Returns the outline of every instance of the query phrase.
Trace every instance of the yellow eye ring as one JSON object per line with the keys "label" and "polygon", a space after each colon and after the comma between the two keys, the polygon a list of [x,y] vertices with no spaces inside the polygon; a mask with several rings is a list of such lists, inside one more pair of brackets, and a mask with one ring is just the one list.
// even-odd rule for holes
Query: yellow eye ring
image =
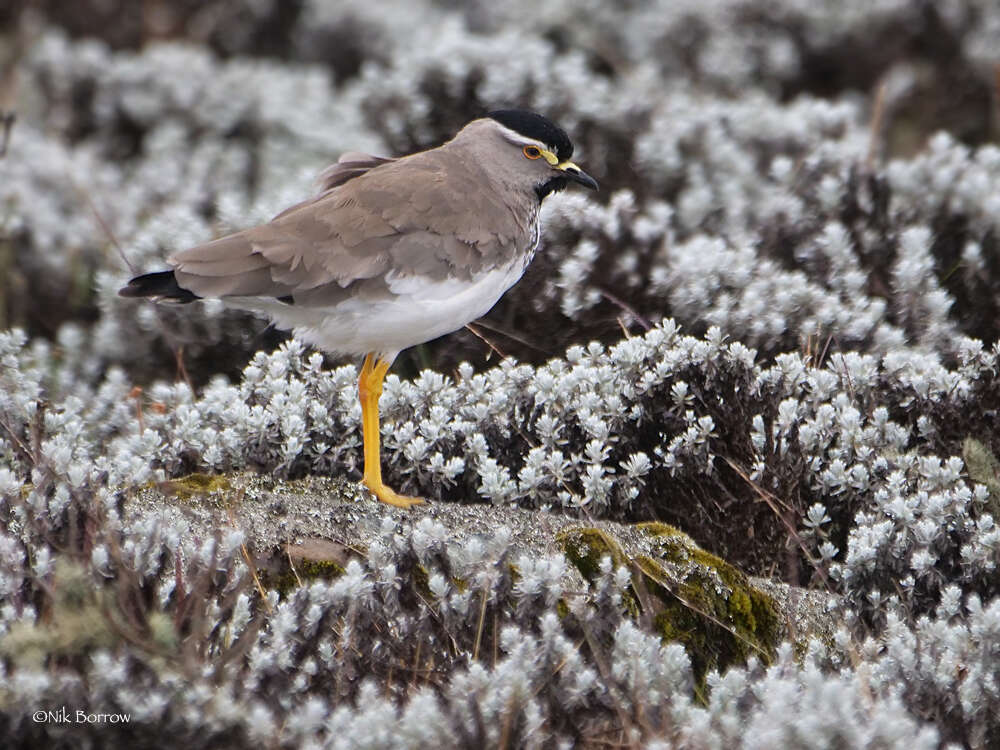
{"label": "yellow eye ring", "polygon": [[529,159],[534,160],[540,158],[542,154],[541,150],[536,147],[531,145],[526,145],[528,146],[524,146],[523,151],[524,155]]}

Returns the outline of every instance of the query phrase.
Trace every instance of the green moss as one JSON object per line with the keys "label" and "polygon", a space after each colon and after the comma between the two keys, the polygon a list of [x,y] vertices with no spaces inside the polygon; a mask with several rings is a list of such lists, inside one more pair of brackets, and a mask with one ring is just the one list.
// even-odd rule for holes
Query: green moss
{"label": "green moss", "polygon": [[270,569],[258,569],[258,576],[262,586],[273,589],[284,599],[301,585],[314,580],[332,580],[340,577],[345,572],[345,568],[338,562],[331,560],[301,558],[292,562],[287,555],[283,554],[275,557],[273,561],[282,560],[281,564],[276,566],[272,565]]}
{"label": "green moss", "polygon": [[591,527],[572,527],[559,532],[556,538],[566,556],[588,581],[594,581],[600,575],[600,562],[606,556],[610,557],[614,566],[627,565],[628,561],[619,544],[605,531]]}
{"label": "green moss", "polygon": [[[630,562],[619,544],[605,531],[592,527],[573,527],[561,531],[556,538],[566,556],[587,581],[593,582],[600,574],[600,562],[605,557],[610,557],[614,568],[628,566]],[[623,598],[623,604],[631,616],[636,617],[639,613],[639,606],[635,597],[626,592]]]}
{"label": "green moss", "polygon": [[560,620],[565,619],[570,613],[569,605],[568,605],[563,597],[560,597],[556,604],[556,613]]}
{"label": "green moss", "polygon": [[234,498],[233,487],[228,477],[224,475],[213,475],[201,473],[195,473],[156,485],[163,493],[171,495],[181,500],[188,501],[195,498],[214,496],[224,508],[230,506]]}
{"label": "green moss", "polygon": [[663,541],[660,557],[663,561],[678,564],[687,564],[690,559],[689,549],[694,546],[689,536],[675,527],[661,522],[643,522],[636,524],[636,528],[648,536],[655,537]]}
{"label": "green moss", "polygon": [[344,574],[345,570],[341,565],[334,561],[316,560],[303,560],[296,564],[296,569],[300,577],[304,580],[327,579],[334,579],[339,577]]}
{"label": "green moss", "polygon": [[166,491],[182,499],[189,499],[195,496],[206,495],[216,492],[231,490],[232,486],[228,478],[224,475],[212,475],[201,473],[194,473],[164,483],[161,487]]}
{"label": "green moss", "polygon": [[754,588],[743,573],[717,556],[698,547],[686,534],[665,524],[639,524],[639,529],[656,540],[654,548],[657,557],[644,557],[638,562],[647,586],[662,608],[653,617],[663,638],[680,641],[688,648],[697,680],[702,680],[708,671],[742,663],[752,654],[768,662],[772,656],[780,635],[780,620],[776,605],[770,597]]}
{"label": "green moss", "polygon": [[754,588],[743,573],[717,556],[698,547],[689,536],[664,522],[639,523],[636,528],[652,540],[650,554],[628,558],[619,543],[605,531],[588,527],[568,529],[557,536],[565,554],[587,580],[592,581],[598,576],[600,559],[608,554],[617,566],[629,566],[633,570],[632,585],[634,595],[626,605],[634,617],[648,617],[664,640],[682,643],[689,653],[697,683],[701,686],[708,671],[744,663],[751,654],[766,661],[772,657],[780,635],[780,621],[776,605],[770,597]]}
{"label": "green moss", "polygon": [[641,522],[636,524],[635,527],[644,533],[649,536],[668,537],[678,537],[689,538],[688,535],[675,527],[662,522],[655,521],[653,522]]}

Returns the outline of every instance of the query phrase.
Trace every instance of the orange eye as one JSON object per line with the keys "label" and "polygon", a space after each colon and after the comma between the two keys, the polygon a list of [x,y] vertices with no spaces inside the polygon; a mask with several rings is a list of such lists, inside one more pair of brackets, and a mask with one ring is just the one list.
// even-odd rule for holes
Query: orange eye
{"label": "orange eye", "polygon": [[533,160],[540,158],[542,155],[541,150],[534,146],[528,145],[523,148],[523,152],[526,157]]}

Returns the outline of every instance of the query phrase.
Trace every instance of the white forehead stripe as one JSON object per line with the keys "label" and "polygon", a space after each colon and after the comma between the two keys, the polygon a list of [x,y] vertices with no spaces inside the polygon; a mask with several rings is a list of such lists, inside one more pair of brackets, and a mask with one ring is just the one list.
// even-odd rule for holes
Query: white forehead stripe
{"label": "white forehead stripe", "polygon": [[509,128],[494,120],[492,123],[501,133],[507,140],[523,145],[534,145],[545,152],[552,155],[552,159],[546,158],[550,163],[554,164],[559,161],[555,156],[556,150],[553,146],[529,137]]}

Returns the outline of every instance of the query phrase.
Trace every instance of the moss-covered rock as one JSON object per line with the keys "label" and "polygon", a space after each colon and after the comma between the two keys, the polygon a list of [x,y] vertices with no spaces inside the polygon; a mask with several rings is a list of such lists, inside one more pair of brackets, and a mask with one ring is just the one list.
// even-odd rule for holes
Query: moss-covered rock
{"label": "moss-covered rock", "polygon": [[229,479],[226,475],[213,475],[202,473],[194,473],[159,484],[159,489],[165,494],[187,501],[195,498],[214,497],[222,506],[229,506],[234,500],[232,493],[234,488]]}
{"label": "moss-covered rock", "polygon": [[[384,539],[387,518],[398,523],[397,534],[425,518],[445,526],[449,545],[464,546],[488,527],[508,529],[512,552],[505,562],[505,572],[514,581],[520,575],[516,560],[523,555],[536,559],[559,549],[571,562],[565,589],[574,591],[599,576],[602,558],[607,557],[614,566],[643,572],[644,586],[625,592],[622,604],[632,618],[648,617],[648,627],[669,601],[674,608],[674,632],[659,631],[694,648],[697,632],[693,625],[685,627],[682,617],[695,618],[679,601],[678,596],[722,623],[708,640],[718,654],[707,648],[693,661],[707,669],[743,660],[748,653],[766,654],[781,636],[799,641],[817,632],[823,616],[812,614],[826,604],[801,590],[777,603],[781,616],[773,617],[773,606],[784,585],[775,583],[769,590],[753,586],[740,571],[699,547],[683,533],[665,524],[625,524],[602,520],[588,526],[560,515],[506,505],[436,503],[411,511],[400,511],[373,500],[355,482],[340,478],[309,477],[290,481],[250,472],[225,474],[214,490],[203,474],[182,478],[181,486],[205,488],[223,501],[180,501],[157,484],[131,496],[124,507],[127,518],[156,513],[174,520],[193,539],[204,539],[225,530],[241,529],[261,584],[284,595],[313,580],[338,578],[352,558],[364,563],[370,545]],[[463,574],[442,570],[458,593],[467,593],[471,585]],[[416,576],[424,579],[413,593],[428,596],[426,571]],[[679,583],[686,582],[689,587],[705,587],[705,594],[685,593]],[[718,644],[724,638],[740,641],[724,647]],[[643,591],[648,601],[641,607],[638,595]],[[668,591],[664,582],[679,581]]]}
{"label": "moss-covered rock", "polygon": [[340,544],[329,540],[313,538],[304,540],[296,544],[288,544],[275,551],[270,555],[260,559],[257,564],[258,579],[263,587],[275,589],[283,597],[303,585],[315,580],[334,580],[342,575],[350,558],[359,556],[358,550],[351,550]]}
{"label": "moss-covered rock", "polygon": [[615,568],[626,565],[628,561],[620,545],[606,531],[591,527],[576,527],[562,530],[557,536],[557,540],[567,557],[588,581],[592,581],[599,575],[601,559],[609,556]]}
{"label": "moss-covered rock", "polygon": [[654,617],[659,631],[665,639],[678,641],[685,645],[691,657],[695,673],[700,678],[708,671],[744,662],[751,654],[769,662],[780,639],[780,620],[775,602],[769,596],[755,588],[741,571],[717,556],[697,546],[690,537],[672,526],[661,523],[642,523],[637,528],[653,540],[653,554],[637,561],[653,599]]}
{"label": "moss-covered rock", "polygon": [[774,601],[766,594],[755,588],[743,573],[717,556],[698,547],[689,536],[671,526],[661,523],[642,523],[634,527],[645,540],[642,553],[627,555],[622,545],[605,530],[589,527],[565,529],[557,537],[565,554],[588,581],[597,577],[602,557],[610,557],[615,566],[629,566],[632,571],[632,588],[636,597],[629,608],[633,615],[650,620],[665,641],[677,641],[687,648],[697,678],[700,683],[708,671],[742,663],[752,654],[769,662],[780,638],[780,618]]}

